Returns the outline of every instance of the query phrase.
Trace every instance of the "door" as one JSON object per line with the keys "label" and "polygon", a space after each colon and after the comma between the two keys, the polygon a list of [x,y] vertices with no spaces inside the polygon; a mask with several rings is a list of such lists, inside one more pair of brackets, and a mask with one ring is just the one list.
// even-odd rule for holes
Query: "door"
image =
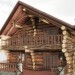
{"label": "door", "polygon": [[58,68],[59,56],[58,58],[59,53],[57,52],[43,52],[44,58],[44,66],[45,70],[47,70],[51,72],[51,74],[56,75],[57,75],[59,71],[58,72],[57,66]]}

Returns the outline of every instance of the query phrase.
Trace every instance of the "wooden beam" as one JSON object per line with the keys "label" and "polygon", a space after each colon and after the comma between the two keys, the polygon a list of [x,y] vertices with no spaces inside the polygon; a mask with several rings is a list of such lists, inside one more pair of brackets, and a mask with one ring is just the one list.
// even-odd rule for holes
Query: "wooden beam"
{"label": "wooden beam", "polygon": [[42,21],[48,24],[50,24],[48,23],[50,22],[45,19],[41,19]]}
{"label": "wooden beam", "polygon": [[63,51],[64,53],[67,52],[67,49],[62,49],[62,53]]}
{"label": "wooden beam", "polygon": [[24,27],[18,24],[13,25],[18,28],[22,28]]}
{"label": "wooden beam", "polygon": [[66,30],[66,27],[65,26],[61,26],[62,31],[63,30]]}
{"label": "wooden beam", "polygon": [[66,57],[67,62],[69,60],[70,61],[74,59],[71,57]]}
{"label": "wooden beam", "polygon": [[2,35],[1,34],[1,39],[4,40],[11,38],[10,36]]}
{"label": "wooden beam", "polygon": [[63,35],[69,35],[69,33],[67,31],[63,31]]}
{"label": "wooden beam", "polygon": [[8,36],[10,32],[11,32],[14,27],[14,22],[12,26],[7,33]]}
{"label": "wooden beam", "polygon": [[22,9],[25,13],[27,11],[25,7],[22,8]]}

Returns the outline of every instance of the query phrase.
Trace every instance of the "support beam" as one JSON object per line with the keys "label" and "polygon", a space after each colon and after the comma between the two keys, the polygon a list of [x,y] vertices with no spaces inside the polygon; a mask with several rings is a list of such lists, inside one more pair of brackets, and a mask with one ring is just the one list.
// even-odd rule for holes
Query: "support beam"
{"label": "support beam", "polygon": [[8,36],[9,34],[12,30],[14,27],[14,22],[12,26],[10,29],[7,33]]}
{"label": "support beam", "polygon": [[42,21],[48,24],[50,23],[45,19],[41,19]]}
{"label": "support beam", "polygon": [[18,24],[13,25],[18,28],[22,28],[24,27]]}
{"label": "support beam", "polygon": [[1,39],[4,40],[11,38],[10,36],[2,35],[1,34]]}
{"label": "support beam", "polygon": [[27,11],[25,7],[22,8],[22,9],[25,13]]}

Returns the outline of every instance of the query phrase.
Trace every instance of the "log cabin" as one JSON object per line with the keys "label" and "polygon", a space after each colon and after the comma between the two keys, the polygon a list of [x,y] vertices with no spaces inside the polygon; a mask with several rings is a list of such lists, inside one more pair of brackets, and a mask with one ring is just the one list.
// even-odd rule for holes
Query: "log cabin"
{"label": "log cabin", "polygon": [[0,63],[0,74],[6,73],[4,74],[7,75],[42,75],[73,75],[75,70],[75,31],[74,27],[67,23],[46,13],[35,8],[20,1],[19,0],[9,16],[5,23],[0,32],[0,38],[1,44],[0,49],[1,49],[0,51],[5,52],[5,54],[7,58],[5,61],[1,62]]}

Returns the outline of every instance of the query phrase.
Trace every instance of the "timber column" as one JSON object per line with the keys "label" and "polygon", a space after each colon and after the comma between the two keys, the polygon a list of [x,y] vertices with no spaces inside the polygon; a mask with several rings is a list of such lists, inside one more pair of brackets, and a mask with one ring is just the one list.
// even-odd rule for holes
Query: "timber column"
{"label": "timber column", "polygon": [[66,75],[73,75],[73,46],[72,39],[65,26],[63,26],[61,27],[63,36],[62,43],[62,51],[64,54],[66,58],[66,61],[67,65],[65,66],[67,66],[66,70],[67,68],[67,72]]}

